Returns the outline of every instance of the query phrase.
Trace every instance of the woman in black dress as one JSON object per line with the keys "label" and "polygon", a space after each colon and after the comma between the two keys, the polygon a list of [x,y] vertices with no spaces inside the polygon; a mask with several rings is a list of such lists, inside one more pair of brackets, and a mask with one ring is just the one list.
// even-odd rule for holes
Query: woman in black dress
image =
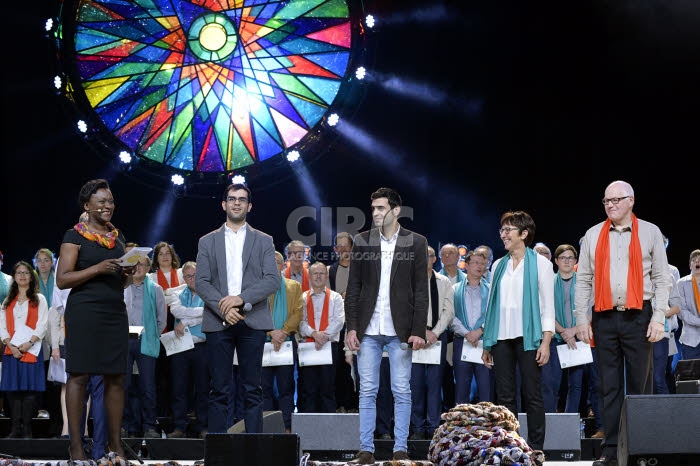
{"label": "woman in black dress", "polygon": [[101,374],[104,380],[104,403],[109,434],[108,449],[124,457],[120,434],[124,403],[124,379],[127,368],[128,342],[128,320],[122,291],[129,283],[134,267],[121,267],[119,258],[124,255],[126,241],[122,233],[110,223],[115,207],[114,200],[106,179],[95,179],[87,182],[81,189],[79,195],[79,207],[88,214],[88,220],[77,224],[64,235],[56,277],[57,286],[62,289],[71,288],[65,311],[65,326],[66,372],[70,373],[66,386],[66,400],[70,439],[71,460],[86,460],[80,436],[86,388],[90,375]]}

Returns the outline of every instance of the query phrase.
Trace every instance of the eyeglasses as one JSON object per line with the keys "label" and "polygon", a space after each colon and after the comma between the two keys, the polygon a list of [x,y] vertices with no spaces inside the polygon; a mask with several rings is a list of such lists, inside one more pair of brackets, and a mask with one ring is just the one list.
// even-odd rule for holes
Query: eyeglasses
{"label": "eyeglasses", "polygon": [[183,274],[183,278],[187,280],[195,278],[195,274]]}
{"label": "eyeglasses", "polygon": [[498,230],[499,234],[508,234],[512,231],[516,231],[520,229],[516,227],[503,227]]}
{"label": "eyeglasses", "polygon": [[171,256],[173,255],[169,252],[171,251],[161,251],[163,252],[159,252],[158,255],[159,257],[164,256]]}
{"label": "eyeglasses", "polygon": [[624,196],[626,197],[608,198],[601,199],[604,206],[607,206],[610,201],[613,205],[618,205],[620,201],[631,197],[633,196]]}
{"label": "eyeglasses", "polygon": [[559,256],[557,259],[561,261],[565,261],[567,262],[574,261],[576,258],[573,256]]}
{"label": "eyeglasses", "polygon": [[19,271],[19,270],[15,272],[15,275],[27,275],[27,276],[31,274],[31,272],[29,271],[25,271],[23,270]]}
{"label": "eyeglasses", "polygon": [[237,202],[241,204],[245,204],[248,202],[248,198],[246,197],[240,197],[228,196],[226,199],[228,202],[235,203]]}
{"label": "eyeglasses", "polygon": [[290,258],[294,257],[295,258],[303,258],[304,256],[304,251],[288,251],[288,257]]}

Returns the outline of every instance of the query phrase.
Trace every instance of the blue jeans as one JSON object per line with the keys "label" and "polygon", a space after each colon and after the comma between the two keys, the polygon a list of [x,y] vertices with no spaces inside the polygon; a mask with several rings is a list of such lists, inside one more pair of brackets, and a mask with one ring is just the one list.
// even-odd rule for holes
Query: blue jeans
{"label": "blue jeans", "polygon": [[379,385],[380,368],[383,350],[385,346],[389,356],[391,383],[392,392],[394,397],[394,451],[408,451],[407,444],[409,429],[411,409],[411,396],[410,385],[412,361],[412,350],[401,350],[399,338],[395,336],[373,335],[365,335],[362,339],[358,353],[358,370],[360,378],[359,410],[360,414],[360,450],[374,452],[374,433],[376,422],[376,398]]}
{"label": "blue jeans", "polygon": [[211,384],[209,396],[209,406],[208,417],[210,433],[226,433],[231,426],[228,422],[233,381],[233,356],[235,350],[238,356],[239,390],[243,390],[244,398],[243,418],[245,421],[246,433],[263,433],[262,357],[266,335],[266,331],[253,329],[247,326],[243,320],[236,324],[227,326],[224,330],[207,333],[206,349],[210,367]]}

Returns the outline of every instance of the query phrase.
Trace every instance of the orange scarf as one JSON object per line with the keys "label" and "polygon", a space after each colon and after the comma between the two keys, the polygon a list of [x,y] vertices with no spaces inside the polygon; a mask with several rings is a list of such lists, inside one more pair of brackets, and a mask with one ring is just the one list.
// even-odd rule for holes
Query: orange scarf
{"label": "orange scarf", "polygon": [[[312,291],[309,291],[307,295],[307,317],[309,326],[317,331],[322,331],[326,329],[328,325],[329,304],[330,298],[330,294],[329,290],[324,288],[325,297],[322,312],[320,326],[319,328],[316,327],[315,322],[315,318],[314,307],[312,299]],[[307,342],[315,342],[314,338],[308,336],[306,339]]]}
{"label": "orange scarf", "polygon": [[[306,268],[302,268],[302,281],[301,285],[302,289],[302,292],[308,291],[310,287],[309,284],[309,280],[308,271]],[[286,278],[291,279],[291,268],[287,266],[285,274]]]}
{"label": "orange scarf", "polygon": [[[38,305],[31,301],[28,301],[28,312],[26,320],[26,325],[35,330],[38,319]],[[18,302],[16,297],[8,306],[6,309],[6,324],[8,332],[12,338],[15,332],[14,325],[14,317],[13,313],[15,305]],[[21,362],[29,363],[33,363],[37,362],[37,357],[27,351],[20,359]],[[8,345],[5,348],[4,354],[7,355],[13,354]]]}
{"label": "orange scarf", "polygon": [[[595,254],[595,305],[594,310],[598,312],[613,309],[612,293],[610,285],[610,261],[609,238],[611,222],[608,218],[602,227],[597,244]],[[641,245],[639,239],[638,218],[632,213],[631,240],[628,253],[629,259],[627,282],[627,298],[625,307],[635,309],[642,309],[643,303],[643,271]]]}
{"label": "orange scarf", "polygon": [[158,284],[162,287],[164,291],[170,288],[176,287],[180,285],[178,278],[177,271],[175,268],[171,268],[170,275],[170,284],[166,279],[164,274],[161,269],[158,269],[157,274]]}
{"label": "orange scarf", "polygon": [[691,278],[693,289],[694,299],[697,311],[700,316],[700,292],[696,279],[691,274]]}

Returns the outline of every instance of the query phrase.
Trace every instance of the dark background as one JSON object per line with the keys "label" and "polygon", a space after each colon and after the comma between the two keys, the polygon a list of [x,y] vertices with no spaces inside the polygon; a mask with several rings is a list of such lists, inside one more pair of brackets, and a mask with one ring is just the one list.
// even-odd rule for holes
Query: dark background
{"label": "dark background", "polygon": [[[497,233],[500,215],[507,210],[527,210],[538,224],[535,239],[554,247],[565,242],[576,246],[588,227],[606,218],[600,200],[608,183],[619,178],[632,183],[636,196],[635,214],[658,225],[670,239],[669,260],[687,275],[689,251],[699,247],[698,222],[700,63],[700,6],[693,1],[620,0],[576,2],[544,1],[538,2],[378,0],[363,2],[367,12],[376,13],[378,25],[371,35],[372,68],[384,78],[393,77],[420,90],[420,99],[392,92],[377,84],[367,84],[357,102],[351,121],[373,139],[369,150],[342,136],[321,138],[325,154],[309,166],[303,184],[316,187],[321,205],[310,204],[295,173],[247,179],[253,193],[253,210],[248,218],[250,225],[272,234],[280,251],[290,239],[285,225],[292,210],[302,205],[361,208],[369,218],[369,194],[381,185],[395,188],[414,211],[413,219],[401,224],[425,235],[434,248],[445,242],[492,245],[497,259],[505,253]],[[108,163],[77,134],[62,102],[51,87],[55,56],[43,30],[46,19],[57,14],[57,1],[43,2],[10,2],[4,6],[7,26],[16,32],[4,41],[2,102],[3,116],[0,241],[6,274],[18,259],[30,260],[40,246],[58,252],[63,234],[78,218],[77,194],[85,180],[108,175]],[[112,221],[131,240],[147,246],[163,240],[173,243],[182,261],[195,259],[198,237],[220,226],[225,219],[219,203],[222,184],[211,198],[179,197],[122,173],[108,177],[118,206]],[[320,223],[306,220],[299,225],[304,234],[321,232]],[[167,200],[173,201],[169,213],[159,207]]]}

